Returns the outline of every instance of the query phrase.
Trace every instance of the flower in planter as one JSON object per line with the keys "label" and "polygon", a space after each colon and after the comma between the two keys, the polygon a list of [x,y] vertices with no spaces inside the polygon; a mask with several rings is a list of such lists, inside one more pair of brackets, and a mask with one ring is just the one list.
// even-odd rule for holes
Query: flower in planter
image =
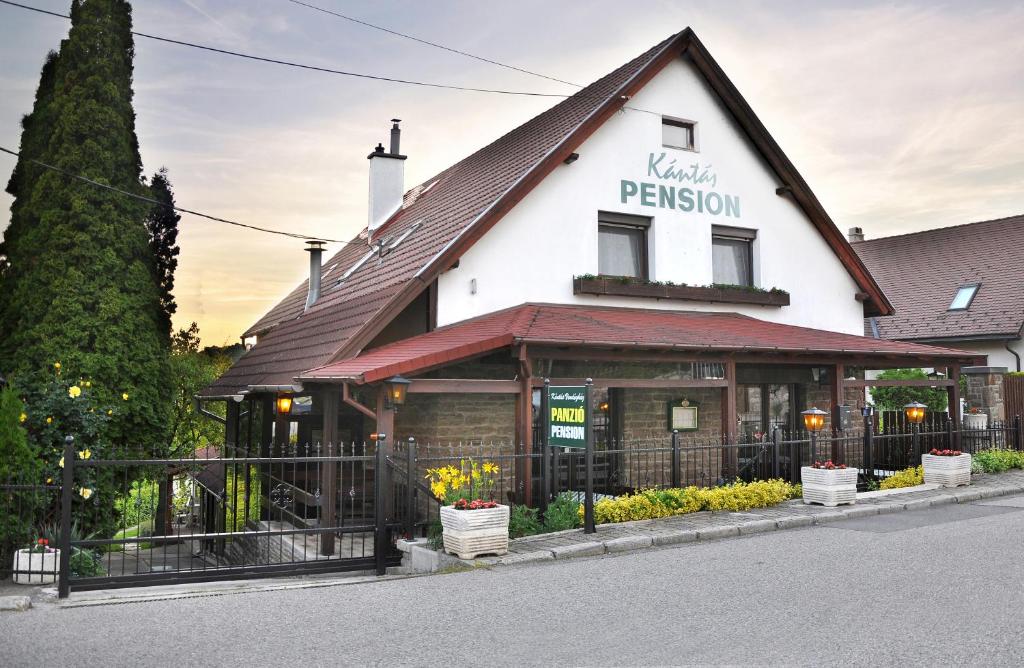
{"label": "flower in planter", "polygon": [[938,456],[955,457],[960,456],[964,453],[958,450],[946,449],[940,450],[933,448],[929,453],[930,455],[934,456]]}
{"label": "flower in planter", "polygon": [[831,460],[827,460],[827,461],[823,463],[816,460],[813,464],[813,468],[817,469],[834,470],[842,470],[848,467],[844,464],[835,465]]}
{"label": "flower in planter", "polygon": [[492,462],[477,463],[470,459],[459,460],[459,466],[449,465],[433,469],[428,469],[426,477],[429,481],[431,491],[438,500],[449,505],[461,499],[467,500],[476,499],[492,499],[497,478],[501,469]]}
{"label": "flower in planter", "polygon": [[475,499],[471,501],[463,498],[456,501],[452,506],[457,510],[475,510],[495,508],[498,507],[498,503],[491,501],[486,501],[482,499]]}

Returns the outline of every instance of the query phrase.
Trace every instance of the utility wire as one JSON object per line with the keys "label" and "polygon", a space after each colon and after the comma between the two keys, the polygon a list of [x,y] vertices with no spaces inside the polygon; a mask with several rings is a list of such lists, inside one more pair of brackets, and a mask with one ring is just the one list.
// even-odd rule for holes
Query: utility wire
{"label": "utility wire", "polygon": [[[262,62],[338,75],[424,87],[453,90],[534,97],[563,98],[574,97],[569,94],[564,94],[470,87],[412,80],[340,70],[233,51],[135,31],[131,31],[132,35],[144,38]],[[72,17],[63,14],[6,0],[0,0],[0,4],[7,5],[39,13],[67,19]],[[594,96],[595,99],[610,99],[609,96]]]}
{"label": "utility wire", "polygon": [[287,0],[288,2],[330,15],[364,26],[426,45],[483,62],[548,80],[580,88],[581,85],[490,59],[433,42],[365,21],[331,10],[298,0]]}
{"label": "utility wire", "polygon": [[[207,219],[213,221],[256,231],[299,239],[348,244],[349,242],[321,237],[316,235],[308,235],[271,229],[230,220],[214,216],[177,206],[170,205],[161,201],[126,191],[110,185],[101,183],[59,167],[53,166],[32,158],[24,157],[28,161],[42,167],[59,173],[65,176],[84,182],[93,186],[117,193],[131,198],[183,213]],[[22,158],[20,153],[0,146],[0,151],[17,157]]]}

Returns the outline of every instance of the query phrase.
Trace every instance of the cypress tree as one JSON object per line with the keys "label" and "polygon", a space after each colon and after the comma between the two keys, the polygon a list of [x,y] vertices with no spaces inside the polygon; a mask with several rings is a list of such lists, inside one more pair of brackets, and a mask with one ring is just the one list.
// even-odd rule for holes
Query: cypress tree
{"label": "cypress tree", "polygon": [[5,234],[4,252],[9,263],[0,280],[0,371],[13,375],[30,396],[46,382],[55,362],[61,362],[65,373],[90,379],[101,399],[122,402],[104,429],[104,442],[153,453],[164,450],[170,394],[167,353],[168,337],[164,335],[159,288],[145,220],[150,206],[118,194],[84,184],[29,162],[32,158],[140,195],[150,195],[143,181],[132,101],[133,47],[130,4],[122,0],[75,0],[71,6],[72,26],[58,53],[50,55],[44,65],[32,113],[24,118],[20,160],[7,187],[14,198],[10,225]]}
{"label": "cypress tree", "polygon": [[152,207],[146,220],[146,225],[149,235],[150,245],[154,260],[156,278],[160,293],[161,317],[161,330],[170,343],[172,319],[177,307],[173,294],[174,280],[174,273],[177,267],[180,249],[177,244],[178,224],[180,217],[174,209],[174,195],[166,168],[161,168],[153,177],[149,186],[151,198],[161,203]]}

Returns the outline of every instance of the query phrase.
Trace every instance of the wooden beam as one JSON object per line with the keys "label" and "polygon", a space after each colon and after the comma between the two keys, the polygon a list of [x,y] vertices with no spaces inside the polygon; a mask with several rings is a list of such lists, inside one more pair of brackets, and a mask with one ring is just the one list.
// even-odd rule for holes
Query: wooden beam
{"label": "wooden beam", "polygon": [[[836,413],[836,407],[844,404],[844,383],[845,367],[842,363],[838,363],[832,366],[832,376],[830,384],[831,414],[833,420]],[[842,445],[839,438],[835,438],[832,443],[832,451],[831,456],[833,461],[839,463],[843,463],[843,458]],[[834,432],[836,425],[833,421],[832,428]]]}
{"label": "wooden beam", "polygon": [[344,403],[354,408],[360,412],[374,419],[377,419],[377,413],[373,410],[357,401],[350,395],[348,383],[342,383],[342,398]]}
{"label": "wooden beam", "polygon": [[[725,363],[726,384],[722,389],[721,411],[722,433],[726,443],[732,444],[737,442],[737,399],[736,376],[736,360],[729,359]],[[735,448],[723,448],[721,458],[722,476],[727,478],[736,474],[738,466],[738,457]]]}
{"label": "wooden beam", "polygon": [[[322,390],[323,421],[322,428],[322,452],[329,456],[342,453],[342,446],[338,441],[338,418],[340,402],[339,390],[334,387],[327,387]],[[320,468],[320,506],[319,527],[336,527],[337,479],[337,462],[331,461],[323,464]],[[335,533],[320,533],[320,554],[326,556],[333,555],[335,546]]]}
{"label": "wooden beam", "polygon": [[521,494],[516,490],[517,501],[532,507],[532,460],[525,456],[533,452],[533,442],[532,365],[526,346],[522,344],[518,351],[519,373],[521,386],[517,400],[517,454],[524,455],[517,463],[516,481],[521,487]]}
{"label": "wooden beam", "polygon": [[[705,388],[726,387],[730,384],[728,379],[634,379],[597,378],[593,382],[593,387],[604,388],[610,387],[625,388],[639,388],[654,389],[665,388],[669,389],[676,388]],[[551,385],[583,385],[584,378],[550,378]],[[533,387],[543,387],[543,379],[534,378],[532,382]]]}
{"label": "wooden beam", "polygon": [[848,379],[844,381],[845,387],[862,388],[871,387],[949,387],[955,382],[948,379],[935,380],[929,379],[885,379],[863,380],[859,379],[853,380]]}
{"label": "wooden beam", "polygon": [[947,387],[947,391],[948,411],[955,437],[954,436],[955,443],[950,445],[950,447],[960,449],[960,430],[961,426],[960,405],[960,379],[961,373],[959,365],[953,365],[947,368],[947,373],[950,383]]}
{"label": "wooden beam", "polygon": [[413,379],[408,389],[408,393],[425,393],[429,394],[444,393],[497,394],[519,394],[521,390],[521,382],[514,380],[448,379]]}
{"label": "wooden beam", "polygon": [[531,359],[549,359],[615,361],[686,362],[724,362],[725,358],[721,352],[702,353],[694,351],[680,351],[668,349],[662,351],[629,347],[611,348],[584,348],[574,345],[570,347],[539,346],[530,348]]}

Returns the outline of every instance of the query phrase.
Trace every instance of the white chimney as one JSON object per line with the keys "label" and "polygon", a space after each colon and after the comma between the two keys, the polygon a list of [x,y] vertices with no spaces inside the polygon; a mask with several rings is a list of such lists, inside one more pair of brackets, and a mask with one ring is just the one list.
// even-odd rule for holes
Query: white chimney
{"label": "white chimney", "polygon": [[406,156],[399,154],[400,138],[399,119],[392,119],[393,125],[391,129],[390,146],[389,152],[385,152],[381,143],[367,156],[370,161],[369,180],[369,205],[368,230],[370,235],[392,216],[402,204],[404,193],[404,163]]}
{"label": "white chimney", "polygon": [[861,242],[865,240],[865,236],[861,227],[852,227],[848,229],[848,240],[852,243]]}

